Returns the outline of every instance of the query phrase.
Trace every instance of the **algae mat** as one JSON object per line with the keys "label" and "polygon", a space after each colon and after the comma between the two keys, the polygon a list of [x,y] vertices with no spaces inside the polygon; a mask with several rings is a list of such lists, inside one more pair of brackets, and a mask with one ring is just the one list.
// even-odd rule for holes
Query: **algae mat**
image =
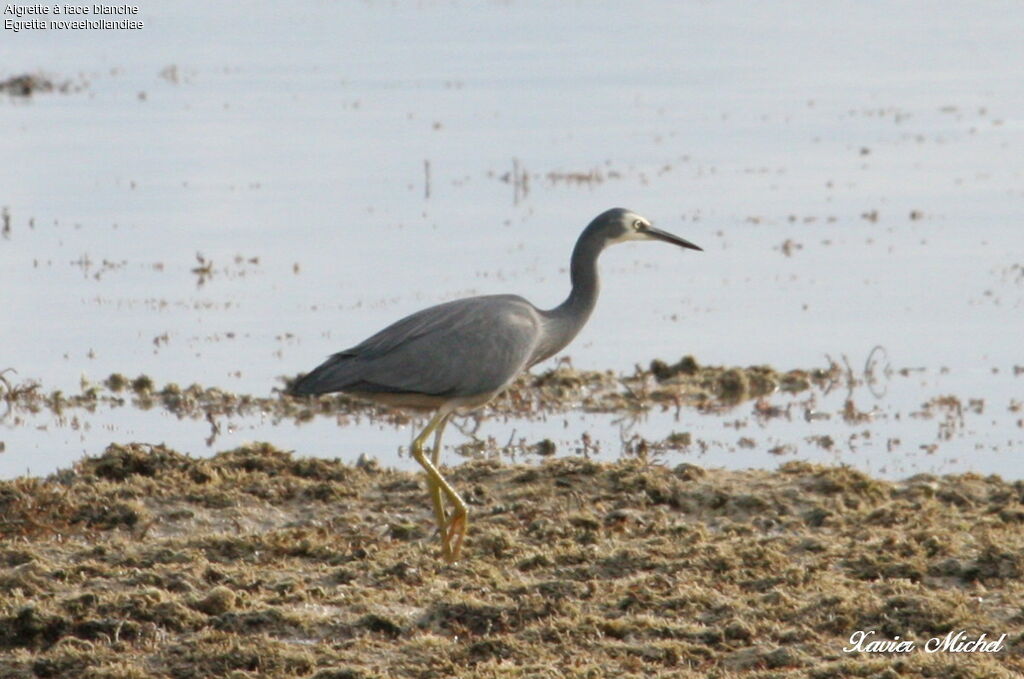
{"label": "algae mat", "polygon": [[[1024,483],[979,476],[919,476],[900,483],[881,482],[847,468],[788,463],[775,472],[705,470],[689,464],[671,468],[630,460],[605,465],[577,458],[553,459],[531,467],[472,461],[448,472],[472,507],[464,561],[450,566],[440,561],[423,480],[416,474],[290,455],[266,445],[253,445],[197,460],[157,445],[117,445],[47,479],[25,478],[0,483],[0,676],[7,677],[559,677],[1009,677],[1024,672],[1024,532]],[[884,653],[845,651],[855,632],[874,632],[872,639],[914,641],[914,649]],[[1001,640],[998,650],[926,652],[927,640],[951,638]]]}

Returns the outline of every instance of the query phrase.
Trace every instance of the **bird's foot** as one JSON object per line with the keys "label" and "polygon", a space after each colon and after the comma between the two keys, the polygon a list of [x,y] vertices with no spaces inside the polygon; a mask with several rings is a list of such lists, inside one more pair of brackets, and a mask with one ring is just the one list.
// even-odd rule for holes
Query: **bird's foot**
{"label": "bird's foot", "polygon": [[467,529],[467,515],[464,511],[460,512],[456,511],[451,518],[442,536],[442,547],[445,560],[450,563],[456,562],[460,556],[463,542]]}

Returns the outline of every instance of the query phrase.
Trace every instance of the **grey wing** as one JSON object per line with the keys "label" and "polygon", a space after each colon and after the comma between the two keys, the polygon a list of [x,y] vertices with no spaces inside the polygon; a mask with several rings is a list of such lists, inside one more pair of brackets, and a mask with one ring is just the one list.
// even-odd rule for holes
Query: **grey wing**
{"label": "grey wing", "polygon": [[431,307],[411,315],[393,324],[356,346],[333,355],[324,363],[293,386],[292,391],[297,394],[329,393],[334,391],[423,394],[442,397],[466,397],[485,394],[500,389],[525,368],[537,343],[540,324],[536,310],[520,296],[502,295],[468,298]]}

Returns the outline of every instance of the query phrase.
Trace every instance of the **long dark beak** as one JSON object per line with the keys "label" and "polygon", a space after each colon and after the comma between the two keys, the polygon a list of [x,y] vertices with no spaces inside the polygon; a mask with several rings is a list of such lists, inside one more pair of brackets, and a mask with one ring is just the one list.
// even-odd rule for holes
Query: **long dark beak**
{"label": "long dark beak", "polygon": [[677,245],[686,248],[702,251],[704,250],[695,244],[672,234],[653,227],[649,227],[645,230],[647,234],[663,241]]}

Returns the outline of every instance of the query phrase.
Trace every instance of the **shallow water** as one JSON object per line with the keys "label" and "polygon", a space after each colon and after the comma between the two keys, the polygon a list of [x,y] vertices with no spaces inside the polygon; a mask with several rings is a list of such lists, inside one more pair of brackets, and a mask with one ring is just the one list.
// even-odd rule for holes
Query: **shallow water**
{"label": "shallow water", "polygon": [[[567,352],[576,367],[630,372],[635,364],[693,354],[703,363],[808,368],[845,356],[856,372],[880,345],[890,367],[923,369],[889,380],[880,398],[864,388],[852,397],[874,420],[852,426],[840,418],[846,394],[820,396],[829,420],[754,419],[748,405],[725,415],[649,416],[625,432],[612,416],[575,415],[545,422],[484,422],[478,434],[499,440],[552,438],[568,453],[585,430],[613,458],[634,433],[654,441],[683,430],[708,443],[705,452],[672,453],[708,465],[771,467],[793,457],[846,463],[886,476],[969,470],[1020,476],[1024,298],[1024,232],[1020,228],[1024,54],[1005,2],[936,11],[922,2],[887,8],[885,16],[853,2],[799,3],[773,8],[734,3],[648,3],[625,16],[614,2],[559,7],[521,2],[467,6],[428,3],[296,4],[284,15],[276,3],[249,3],[244,14],[188,2],[147,4],[141,33],[6,33],[0,49],[1,77],[38,69],[85,86],[75,93],[0,99],[0,204],[10,219],[0,243],[0,366],[51,389],[75,391],[82,376],[96,381],[114,372],[261,394],[402,315],[426,305],[468,294],[514,291],[547,308],[567,293],[567,255],[582,225],[607,206],[625,205],[706,248],[701,254],[635,243],[604,254],[602,298],[589,325]],[[0,423],[0,476],[48,472],[111,441],[160,441],[201,455],[210,426],[159,413],[121,409],[82,416],[77,425],[33,415]],[[260,438],[304,454],[375,455],[387,464],[409,465],[396,454],[413,433],[366,421],[339,429],[326,419],[305,426],[241,420],[214,442],[214,449]],[[985,402],[950,432],[912,413],[945,394]],[[828,452],[806,439],[823,434],[841,442]]]}

